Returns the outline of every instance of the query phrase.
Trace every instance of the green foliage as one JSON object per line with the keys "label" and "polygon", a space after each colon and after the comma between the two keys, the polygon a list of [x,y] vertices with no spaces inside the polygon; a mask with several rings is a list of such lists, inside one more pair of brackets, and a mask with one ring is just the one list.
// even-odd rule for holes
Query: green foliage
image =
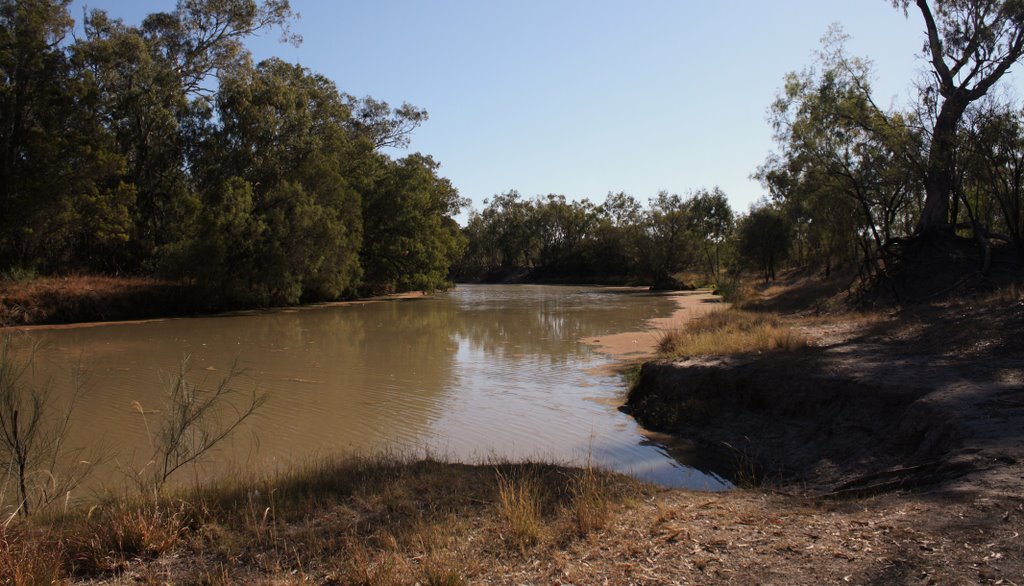
{"label": "green foliage", "polygon": [[[933,7],[925,0],[916,0],[916,5],[924,21],[927,39],[923,51],[932,68],[932,74],[921,88],[920,124],[930,130],[930,140],[926,153],[920,160],[926,196],[917,227],[918,233],[927,234],[945,232],[951,224],[957,225],[956,199],[960,172],[958,137],[965,114],[972,104],[985,97],[997,82],[1024,57],[1024,5],[1018,0],[934,0]],[[908,14],[910,0],[892,0],[892,4]]]}
{"label": "green foliage", "polygon": [[752,208],[748,215],[741,218],[738,224],[738,253],[743,260],[762,271],[765,282],[775,278],[775,271],[779,262],[786,259],[791,248],[792,228],[787,218],[770,204],[763,204]]}
{"label": "green foliage", "polygon": [[385,102],[343,94],[326,77],[274,58],[253,66],[244,39],[273,27],[283,30],[286,40],[299,41],[287,31],[293,14],[287,0],[182,0],[173,11],[151,14],[135,27],[96,9],[86,14],[82,37],[63,43],[73,24],[67,9],[70,0],[0,1],[0,270],[157,272],[191,281],[209,292],[211,302],[252,305],[286,304],[351,295],[361,288],[379,290],[444,288],[452,261],[465,244],[451,217],[465,204],[429,156],[415,155],[395,162],[379,149],[408,146],[409,134],[428,118],[426,112],[408,104],[393,109]]}
{"label": "green foliage", "polygon": [[733,216],[724,193],[718,187],[683,196],[661,192],[646,209],[634,198],[624,193],[609,193],[604,203],[595,206],[590,200],[570,201],[564,196],[553,194],[528,200],[515,191],[494,196],[482,212],[472,212],[464,233],[467,239],[466,253],[458,265],[458,272],[462,277],[500,275],[514,269],[528,269],[533,278],[609,281],[640,281],[656,287],[677,287],[673,275],[680,271],[696,269],[700,264],[711,276],[717,273],[720,249],[726,246],[732,228]]}
{"label": "green foliage", "polygon": [[865,61],[845,56],[842,46],[844,38],[835,30],[826,38],[819,71],[811,70],[787,75],[785,87],[772,107],[771,118],[780,150],[759,169],[758,175],[795,229],[795,255],[798,263],[847,264],[860,260],[870,265],[887,241],[910,235],[920,206],[918,177],[909,159],[920,147],[920,138],[899,114],[885,114],[876,108],[870,98],[870,69]]}
{"label": "green foliage", "polygon": [[706,264],[705,272],[717,285],[720,281],[722,248],[731,236],[734,228],[734,214],[723,191],[716,186],[712,191],[700,190],[693,195],[690,201],[690,213],[689,228],[700,246]]}
{"label": "green foliage", "polygon": [[1004,104],[988,101],[969,111],[964,137],[962,206],[974,228],[989,236],[1007,240],[1015,247],[1018,258],[1024,260],[1024,121],[1024,113]]}
{"label": "green foliage", "polygon": [[124,242],[129,227],[128,211],[134,200],[134,189],[118,178],[124,164],[94,108],[100,99],[89,77],[81,75],[60,44],[72,26],[65,1],[0,1],[0,145],[0,264],[50,270],[68,264],[100,268],[110,248]]}
{"label": "green foliage", "polygon": [[220,126],[209,126],[196,158],[196,174],[202,205],[194,233],[171,249],[167,263],[178,274],[192,276],[212,291],[224,294],[226,302],[261,305],[297,303],[303,299],[333,299],[355,290],[360,273],[357,257],[361,235],[359,197],[344,176],[357,149],[343,128],[349,111],[331,82],[298,66],[271,59],[253,68],[241,68],[223,80],[217,102]]}
{"label": "green foliage", "polygon": [[362,201],[364,228],[361,258],[365,273],[364,281],[366,288],[373,292],[386,292],[406,290],[421,290],[428,291],[447,288],[449,267],[462,254],[466,241],[451,217],[466,203],[447,179],[439,177],[436,172],[439,165],[430,157],[417,154],[395,161],[381,161],[382,172],[380,178],[366,191]]}

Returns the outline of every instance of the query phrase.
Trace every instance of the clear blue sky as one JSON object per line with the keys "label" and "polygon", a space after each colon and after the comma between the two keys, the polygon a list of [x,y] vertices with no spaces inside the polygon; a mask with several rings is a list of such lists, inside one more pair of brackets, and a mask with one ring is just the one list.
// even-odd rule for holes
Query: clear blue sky
{"label": "clear blue sky", "polygon": [[[357,96],[370,95],[396,105],[406,101],[428,110],[431,119],[415,133],[411,150],[432,154],[442,165],[441,171],[478,210],[486,197],[515,188],[526,196],[554,193],[601,202],[608,191],[626,191],[644,202],[662,189],[680,193],[703,187],[721,186],[737,210],[745,210],[763,191],[749,176],[773,148],[766,112],[786,73],[808,66],[830,24],[839,22],[851,38],[848,52],[874,61],[876,98],[881,103],[907,103],[913,82],[927,66],[919,56],[924,28],[918,13],[906,18],[886,0],[724,0],[711,2],[694,0],[291,0],[301,17],[291,28],[305,39],[298,48],[278,43],[276,31],[248,43],[257,60],[275,55],[333,78],[341,90]],[[134,25],[150,12],[174,9],[174,0],[75,0],[71,14],[80,21],[83,6],[104,9]],[[1024,95],[1019,74],[1003,83],[1017,95]]]}

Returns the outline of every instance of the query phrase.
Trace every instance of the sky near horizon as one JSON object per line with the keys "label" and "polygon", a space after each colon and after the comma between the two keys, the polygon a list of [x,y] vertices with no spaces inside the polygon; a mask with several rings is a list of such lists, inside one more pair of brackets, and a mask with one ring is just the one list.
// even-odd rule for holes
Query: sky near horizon
{"label": "sky near horizon", "polygon": [[[886,0],[722,0],[713,2],[689,0],[378,0],[371,1],[290,0],[300,18],[290,27],[304,39],[299,47],[279,43],[276,30],[247,42],[257,61],[274,55],[327,76],[344,92],[384,100],[396,106],[405,101],[428,110],[431,119],[415,132],[409,151],[430,154],[443,165],[440,170],[479,211],[487,197],[516,188],[525,197],[553,193],[600,203],[608,192],[624,191],[645,202],[662,190],[683,194],[701,188],[722,187],[736,211],[744,211],[765,192],[750,176],[774,148],[766,113],[786,74],[810,65],[831,23],[840,23],[849,38],[848,53],[870,59],[875,65],[875,98],[881,104],[905,105],[912,98],[912,84],[928,65],[919,55],[925,35],[919,12],[906,17]],[[174,10],[175,0],[73,0],[71,15],[80,22],[85,8],[102,10],[137,25],[147,13]],[[1012,72],[1000,85],[1014,96],[1024,96],[1024,79]]]}

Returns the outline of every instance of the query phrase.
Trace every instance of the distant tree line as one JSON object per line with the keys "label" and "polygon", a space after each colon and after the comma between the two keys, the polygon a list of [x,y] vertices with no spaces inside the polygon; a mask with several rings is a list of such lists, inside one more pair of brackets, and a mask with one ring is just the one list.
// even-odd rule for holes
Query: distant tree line
{"label": "distant tree line", "polygon": [[[822,267],[826,277],[835,267],[856,268],[869,280],[884,275],[896,263],[905,262],[908,242],[974,241],[981,260],[980,273],[987,274],[995,247],[1024,262],[1024,111],[1008,97],[989,91],[1024,54],[1024,4],[1014,1],[886,0],[909,16],[918,12],[925,24],[925,57],[932,71],[917,84],[917,100],[907,109],[879,107],[873,96],[871,62],[847,55],[841,29],[829,30],[814,66],[788,75],[769,114],[778,148],[754,174],[769,193],[746,213],[734,216],[720,190],[696,192],[687,197],[661,193],[645,208],[627,194],[611,194],[602,205],[552,196],[524,199],[514,191],[495,196],[482,212],[472,214],[465,232],[469,245],[459,269],[463,274],[500,274],[514,267],[527,267],[533,276],[625,277],[656,285],[669,284],[675,272],[700,270],[712,282],[719,282],[724,262],[731,272],[753,267],[769,281],[782,263]],[[932,248],[932,256],[950,254],[948,244]]]}
{"label": "distant tree line", "polygon": [[682,196],[662,191],[645,206],[626,193],[610,193],[602,204],[596,204],[588,200],[572,201],[559,194],[525,199],[516,190],[493,196],[482,211],[471,213],[464,233],[468,242],[465,255],[456,268],[460,277],[500,277],[518,269],[527,269],[531,280],[587,280],[601,282],[642,282],[657,287],[675,287],[674,275],[681,271],[700,271],[708,282],[715,282],[720,271],[723,248],[734,227],[734,214],[724,193],[717,188],[701,190]]}
{"label": "distant tree line", "polygon": [[253,34],[279,28],[288,41],[292,12],[286,0],[180,0],[174,12],[149,14],[139,26],[130,26],[100,10],[90,11],[75,39],[67,0],[0,0],[0,270],[60,273],[156,274],[190,281],[226,302],[263,305],[336,298],[357,293],[445,287],[451,263],[461,255],[465,241],[452,217],[466,204],[430,156],[415,154],[394,160],[383,149],[408,146],[409,133],[428,118],[426,112],[408,105],[395,108],[371,98],[356,98],[339,91],[332,81],[308,69],[273,58],[255,65],[242,43]]}

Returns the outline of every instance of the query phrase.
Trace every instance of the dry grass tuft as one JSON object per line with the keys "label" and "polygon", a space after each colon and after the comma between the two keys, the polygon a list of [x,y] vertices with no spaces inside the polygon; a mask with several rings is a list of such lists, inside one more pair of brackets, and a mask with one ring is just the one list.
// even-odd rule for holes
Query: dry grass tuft
{"label": "dry grass tuft", "polygon": [[131,559],[154,559],[176,546],[188,531],[189,516],[183,503],[176,507],[149,502],[142,504],[123,502],[107,508],[102,508],[90,516],[74,534],[69,552],[76,572],[90,574],[115,572],[123,569]]}
{"label": "dry grass tuft", "polygon": [[668,358],[677,358],[689,356],[735,354],[777,351],[792,351],[807,347],[808,339],[782,323],[778,316],[734,309],[713,312],[689,322],[684,329],[666,332],[659,341],[658,348],[661,355]]}
{"label": "dry grass tuft", "polygon": [[498,509],[501,517],[505,522],[510,542],[523,551],[539,542],[541,530],[541,503],[536,479],[528,473],[523,473],[516,477],[497,471],[498,491]]}
{"label": "dry grass tuft", "polygon": [[12,527],[0,528],[0,583],[18,586],[53,584],[61,583],[65,573],[64,569],[66,556],[64,540],[48,530],[37,531],[16,522]]}
{"label": "dry grass tuft", "polygon": [[267,476],[236,476],[227,481],[146,498],[111,497],[91,509],[15,520],[7,527],[0,527],[0,584],[51,584],[73,579],[154,582],[213,584],[265,582],[298,583],[302,580],[327,583],[390,585],[418,583],[446,586],[475,583],[501,565],[518,563],[527,555],[542,555],[549,543],[571,548],[577,537],[611,525],[611,506],[625,485],[636,491],[638,486],[596,469],[570,469],[546,463],[493,463],[477,466],[385,457],[320,460]]}
{"label": "dry grass tuft", "polygon": [[607,525],[610,514],[610,506],[608,495],[607,477],[588,465],[577,475],[572,483],[570,511],[576,533],[581,536],[603,529]]}

